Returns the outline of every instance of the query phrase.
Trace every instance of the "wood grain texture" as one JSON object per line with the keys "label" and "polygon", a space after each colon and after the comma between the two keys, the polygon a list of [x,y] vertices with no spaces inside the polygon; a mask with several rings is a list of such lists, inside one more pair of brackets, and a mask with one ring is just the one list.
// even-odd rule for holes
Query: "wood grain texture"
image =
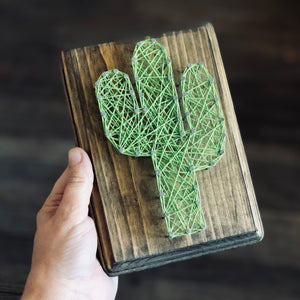
{"label": "wood grain texture", "polygon": [[168,239],[159,199],[154,172],[150,158],[134,158],[120,154],[105,138],[94,90],[94,83],[102,72],[116,67],[132,77],[131,56],[135,45],[110,43],[62,52],[63,73],[77,144],[86,150],[92,159],[95,175],[95,181],[90,210],[97,227],[99,239],[99,254],[102,265],[108,274],[115,275],[127,273],[230,248],[257,242],[263,238],[263,229],[253,187],[222,61],[218,44],[212,25],[208,24],[195,30],[168,33],[157,39],[161,44],[165,45],[173,64],[175,84],[179,85],[181,75],[187,64],[203,61],[210,74],[215,78],[215,84],[225,117],[227,137],[226,154],[216,166],[208,170],[197,173],[203,208],[208,228],[200,233],[172,239]]}

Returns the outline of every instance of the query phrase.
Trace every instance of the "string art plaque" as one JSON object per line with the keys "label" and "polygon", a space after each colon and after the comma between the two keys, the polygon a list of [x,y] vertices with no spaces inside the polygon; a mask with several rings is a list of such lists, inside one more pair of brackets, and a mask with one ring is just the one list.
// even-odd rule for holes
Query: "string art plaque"
{"label": "string art plaque", "polygon": [[225,130],[223,113],[220,106],[213,79],[204,66],[203,62],[193,64],[189,63],[181,77],[181,90],[177,92],[174,80],[171,61],[164,46],[159,43],[154,39],[147,39],[136,44],[132,59],[133,74],[135,79],[135,88],[132,86],[129,75],[117,69],[106,71],[101,75],[95,84],[95,89],[106,137],[117,148],[120,153],[132,156],[151,156],[156,176],[161,204],[167,227],[168,236],[172,238],[183,235],[197,232],[206,228],[205,224],[196,172],[214,166],[224,153],[225,141]]}
{"label": "string art plaque", "polygon": [[154,267],[260,241],[263,236],[263,229],[247,162],[216,36],[211,23],[193,30],[172,32],[153,39],[146,39],[138,43],[130,44],[110,42],[62,52],[63,77],[77,145],[87,151],[92,163],[95,177],[90,206],[90,215],[94,219],[98,235],[98,257],[104,270],[110,275],[118,275]]}

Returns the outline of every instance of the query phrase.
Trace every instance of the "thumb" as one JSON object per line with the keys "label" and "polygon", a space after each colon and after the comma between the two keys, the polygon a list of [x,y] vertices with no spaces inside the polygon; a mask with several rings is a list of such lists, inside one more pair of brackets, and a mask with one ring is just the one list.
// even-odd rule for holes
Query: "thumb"
{"label": "thumb", "polygon": [[88,213],[88,207],[93,184],[93,172],[91,163],[89,158],[86,152],[80,148],[74,148],[69,151],[69,163],[67,168],[66,177],[66,183],[61,202],[57,211],[57,215],[65,220],[71,220],[75,222],[75,223],[79,223],[87,217]]}

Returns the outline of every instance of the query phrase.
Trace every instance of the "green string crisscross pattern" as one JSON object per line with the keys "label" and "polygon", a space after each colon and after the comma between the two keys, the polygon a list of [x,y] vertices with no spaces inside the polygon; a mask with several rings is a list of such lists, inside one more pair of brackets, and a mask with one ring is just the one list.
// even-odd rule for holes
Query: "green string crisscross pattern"
{"label": "green string crisscross pattern", "polygon": [[178,95],[173,77],[171,62],[165,48],[154,39],[149,39],[137,43],[132,58],[132,64],[136,88],[133,88],[128,75],[116,69],[103,72],[95,84],[95,88],[105,134],[112,144],[118,149],[120,153],[132,156],[151,156],[157,180],[159,194],[168,232],[169,238],[197,232],[205,228],[205,222],[201,205],[201,201],[197,179],[195,172],[215,165],[224,153],[225,143],[225,128],[224,119],[219,100],[214,85],[214,81],[202,63],[190,64],[186,67],[181,79],[181,96]]}

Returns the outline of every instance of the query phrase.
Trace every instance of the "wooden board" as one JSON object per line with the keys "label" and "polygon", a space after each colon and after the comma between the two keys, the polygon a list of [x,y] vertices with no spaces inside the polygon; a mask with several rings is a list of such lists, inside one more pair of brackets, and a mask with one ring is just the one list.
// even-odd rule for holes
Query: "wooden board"
{"label": "wooden board", "polygon": [[216,87],[225,117],[227,137],[226,153],[215,167],[197,173],[204,212],[207,224],[207,229],[199,233],[171,239],[167,238],[167,233],[158,195],[155,175],[150,158],[135,158],[120,154],[104,136],[98,105],[94,92],[94,83],[102,72],[114,68],[124,71],[132,76],[131,57],[135,44],[126,44],[108,43],[62,52],[62,64],[67,96],[74,127],[77,145],[86,150],[91,158],[95,174],[95,180],[90,209],[91,214],[95,221],[99,239],[99,256],[102,266],[109,275],[117,275],[132,272],[214,252],[257,242],[263,238],[263,229],[245,154],[216,37],[212,25],[208,24],[195,30],[168,33],[157,39],[161,44],[165,45],[173,64],[175,83],[179,84],[181,75],[187,64],[202,61],[215,80]]}

